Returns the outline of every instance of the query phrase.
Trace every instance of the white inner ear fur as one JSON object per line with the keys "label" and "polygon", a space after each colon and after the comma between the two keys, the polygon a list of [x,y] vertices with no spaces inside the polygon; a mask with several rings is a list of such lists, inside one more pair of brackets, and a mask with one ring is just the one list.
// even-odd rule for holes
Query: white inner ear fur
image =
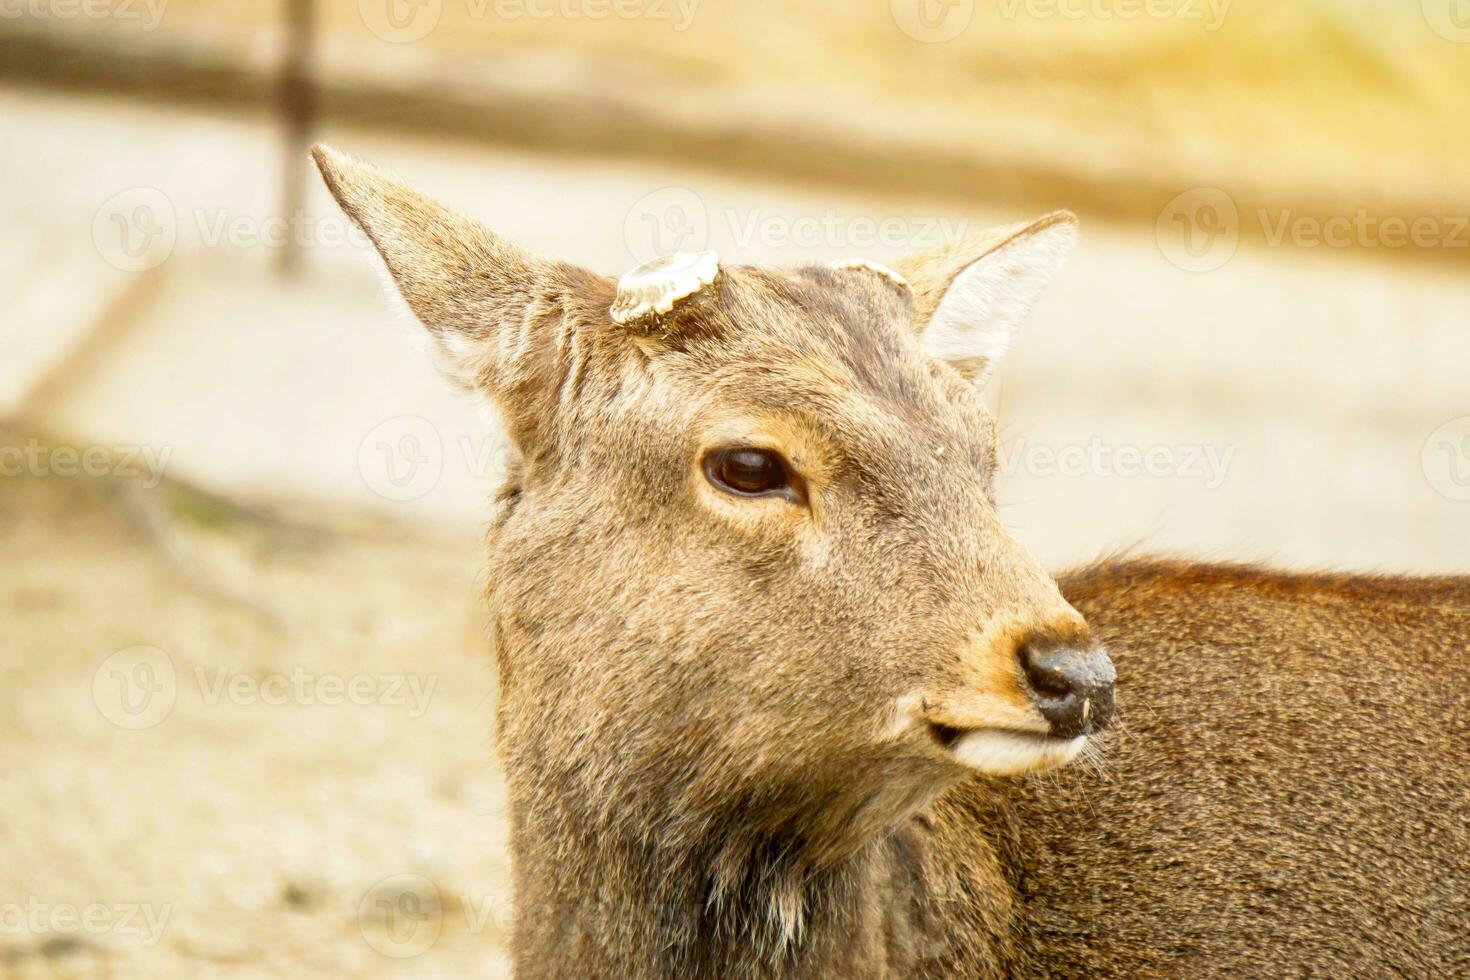
{"label": "white inner ear fur", "polygon": [[475,361],[483,342],[457,333],[436,331],[423,323],[409,304],[380,255],[374,252],[372,266],[392,319],[406,326],[405,332],[413,344],[425,353],[430,361],[455,388],[474,395],[478,403],[487,404],[488,400],[476,387],[474,381]]}
{"label": "white inner ear fur", "polygon": [[1074,223],[1056,222],[1034,232],[1019,235],[963,269],[951,283],[921,335],[924,350],[933,357],[970,368],[982,361],[989,370],[1007,353],[1013,336],[1073,249],[1078,239]]}

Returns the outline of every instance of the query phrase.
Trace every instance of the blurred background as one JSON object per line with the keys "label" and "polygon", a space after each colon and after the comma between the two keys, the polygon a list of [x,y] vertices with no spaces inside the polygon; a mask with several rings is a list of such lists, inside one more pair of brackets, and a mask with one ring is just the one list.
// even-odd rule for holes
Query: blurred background
{"label": "blurred background", "polygon": [[497,431],[438,379],[353,233],[310,171],[305,147],[318,138],[371,161],[533,250],[615,275],[656,254],[713,247],[726,259],[787,264],[894,255],[1065,206],[1082,216],[1084,242],[1027,327],[990,395],[1002,425],[1002,518],[1051,568],[1158,551],[1299,567],[1418,573],[1470,572],[1470,3],[1462,0],[426,0],[0,0],[0,596],[0,976],[501,976],[513,908],[507,886],[503,794],[493,744],[494,672],[479,595],[479,539],[505,456]]}

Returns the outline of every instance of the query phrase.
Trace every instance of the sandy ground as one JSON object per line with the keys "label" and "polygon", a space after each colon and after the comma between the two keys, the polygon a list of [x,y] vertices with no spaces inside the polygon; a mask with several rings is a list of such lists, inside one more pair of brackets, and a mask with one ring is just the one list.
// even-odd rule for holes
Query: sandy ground
{"label": "sandy ground", "polygon": [[136,481],[49,477],[0,479],[0,540],[4,540],[0,685],[0,975],[11,977],[497,976],[510,910],[503,833],[503,796],[492,740],[494,673],[483,634],[473,549],[399,531],[283,524],[168,485],[144,491]]}
{"label": "sandy ground", "polygon": [[[275,205],[273,132],[256,122],[0,92],[0,118],[26,136],[24,151],[0,157],[0,214],[11,228],[0,267],[0,340],[22,354],[68,330],[86,338],[103,293],[146,286],[27,402],[34,429],[8,431],[0,445],[32,447],[41,464],[0,482],[0,976],[497,976],[508,922],[503,800],[492,735],[494,676],[483,628],[476,544],[499,464],[498,437],[471,406],[447,394],[382,296],[362,253],[349,245],[311,245],[303,276],[286,282],[270,273],[273,251],[253,237]],[[1317,250],[1243,250],[1209,271],[1191,271],[1152,229],[1094,227],[1019,343],[993,395],[1004,425],[1003,519],[1052,568],[1129,548],[1367,569],[1464,572],[1470,564],[1469,280],[1445,272]],[[660,233],[689,231],[673,247],[710,247],[745,260],[795,262],[898,253],[939,220],[985,223],[1023,215],[955,213],[918,197],[842,198],[647,165],[616,166],[338,132],[330,137],[487,221],[520,244],[613,274],[632,266]],[[136,216],[156,191],[173,215],[174,242],[147,272],[131,271],[108,232]],[[113,452],[102,479],[72,477],[34,432],[62,432],[81,449]],[[902,217],[901,242],[869,244],[854,220]],[[320,192],[310,204],[314,231],[339,220]],[[210,240],[219,221],[243,221],[244,240]],[[1120,449],[1162,462],[1153,472],[1117,464]],[[818,229],[814,242],[780,238],[804,226]],[[145,461],[166,458],[162,485]]]}

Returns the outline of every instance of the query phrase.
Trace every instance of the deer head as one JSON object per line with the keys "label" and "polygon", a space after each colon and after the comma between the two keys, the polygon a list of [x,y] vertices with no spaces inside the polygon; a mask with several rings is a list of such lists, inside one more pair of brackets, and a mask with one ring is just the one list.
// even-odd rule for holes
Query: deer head
{"label": "deer head", "polygon": [[856,848],[968,773],[1013,775],[1068,763],[1111,715],[1113,668],[1047,574],[1000,526],[993,497],[997,433],[978,390],[1075,241],[1075,219],[1062,212],[910,258],[895,271],[865,261],[781,270],[724,264],[710,253],[669,257],[616,280],[520,251],[480,225],[327,148],[314,154],[334,197],[368,236],[453,377],[495,406],[522,461],[500,494],[489,540],[489,586],[500,678],[500,734],[517,826],[558,813],[585,826],[657,840],[691,840],[715,821],[728,821],[731,837],[798,837],[818,861]]}

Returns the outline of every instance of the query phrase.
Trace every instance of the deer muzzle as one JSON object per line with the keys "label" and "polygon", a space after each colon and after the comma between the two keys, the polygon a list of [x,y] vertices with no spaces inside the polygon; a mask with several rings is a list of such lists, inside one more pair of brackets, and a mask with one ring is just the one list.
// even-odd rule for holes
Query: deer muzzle
{"label": "deer muzzle", "polygon": [[1051,735],[1060,738],[1074,738],[1099,732],[1109,725],[1113,714],[1116,673],[1112,661],[1105,652],[1097,648],[1080,649],[1064,645],[1042,643],[1025,645],[1019,654],[1030,695],[1038,711],[1051,727]]}

